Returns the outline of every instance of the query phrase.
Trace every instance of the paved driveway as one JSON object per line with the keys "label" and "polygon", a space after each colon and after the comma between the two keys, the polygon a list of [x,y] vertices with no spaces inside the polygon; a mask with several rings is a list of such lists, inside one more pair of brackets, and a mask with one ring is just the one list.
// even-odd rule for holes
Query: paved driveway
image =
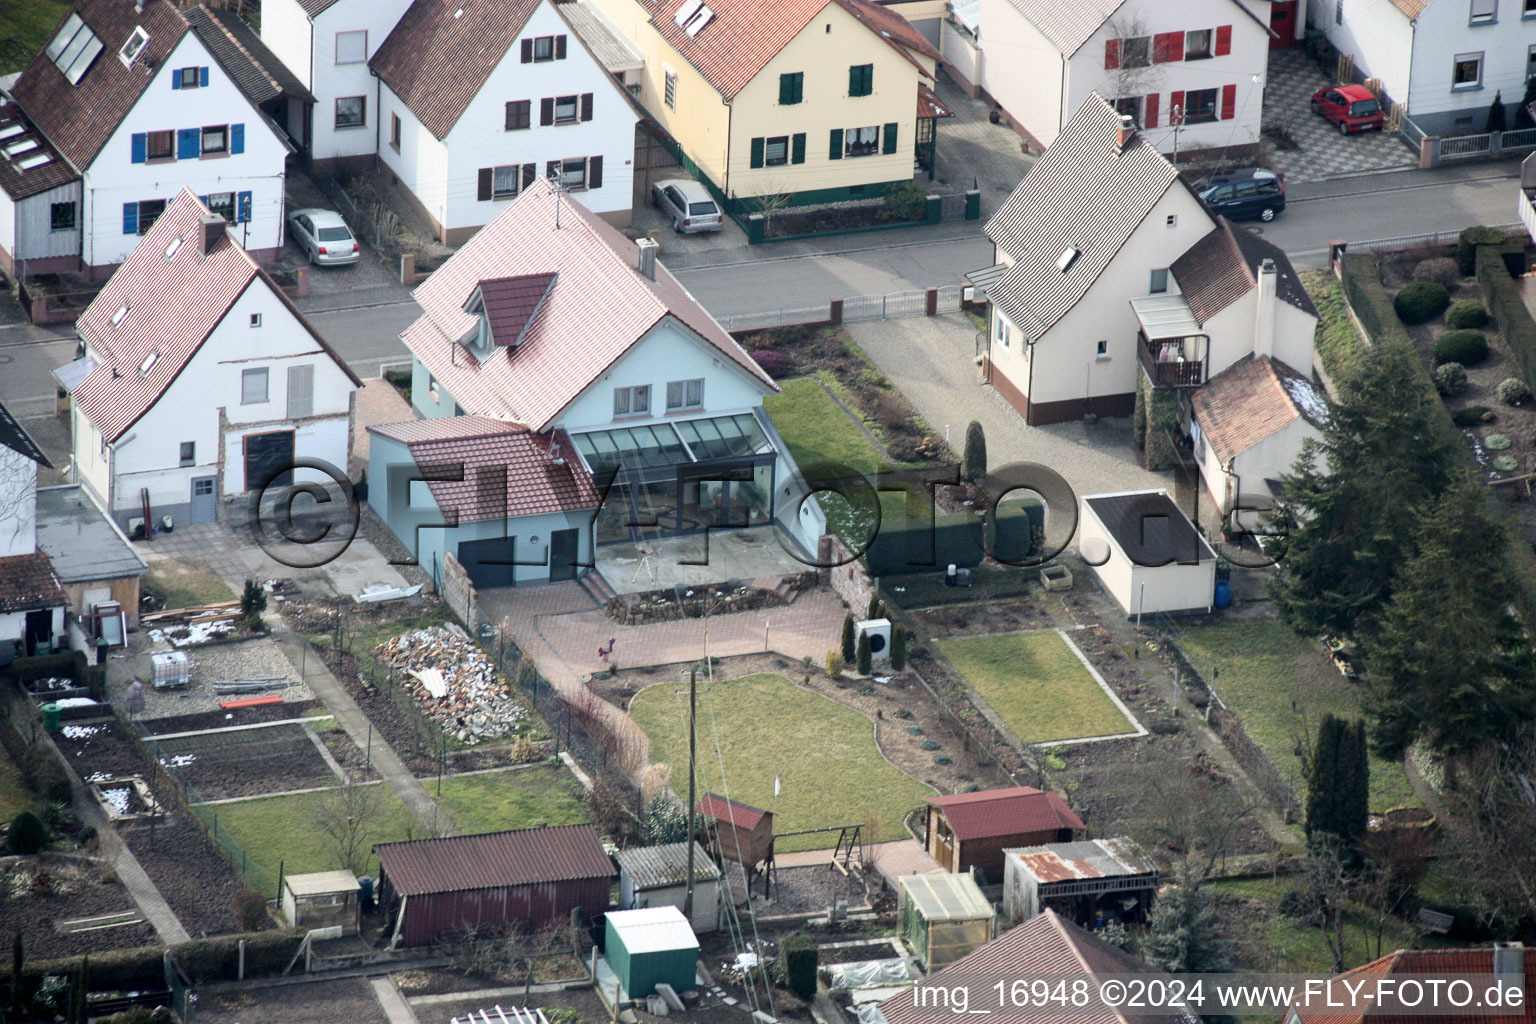
{"label": "paved driveway", "polygon": [[[1317,89],[1332,83],[1300,48],[1271,51],[1265,92],[1263,122],[1274,168],[1284,172],[1290,183],[1418,167],[1417,158],[1396,133],[1380,131],[1342,137],[1334,125],[1310,110],[1309,99]],[[1300,148],[1283,151],[1274,136],[1273,128],[1282,128]]]}

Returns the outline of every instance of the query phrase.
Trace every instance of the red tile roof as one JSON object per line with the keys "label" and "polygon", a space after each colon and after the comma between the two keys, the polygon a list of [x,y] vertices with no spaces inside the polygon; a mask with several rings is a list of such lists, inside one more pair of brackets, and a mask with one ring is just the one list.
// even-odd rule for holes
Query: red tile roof
{"label": "red tile roof", "polygon": [[[89,344],[99,363],[74,390],[72,399],[110,443],[118,439],[158,401],[239,297],[258,280],[271,290],[356,386],[361,383],[272,280],[228,233],[218,241],[205,258],[199,251],[199,217],[210,212],[190,190],[183,189],[76,322],[76,329]],[[111,322],[125,306],[127,311],[116,325]],[[177,246],[169,259],[165,253]]]}
{"label": "red tile roof", "polygon": [[439,141],[446,138],[493,71],[507,55],[527,21],[542,0],[415,0],[370,60],[369,66]]}
{"label": "red tile roof", "polygon": [[724,821],[744,830],[754,830],[769,812],[708,792],[700,801],[697,808],[698,812],[717,821]]}
{"label": "red tile roof", "polygon": [[1225,463],[1299,418],[1320,426],[1322,422],[1308,406],[1323,401],[1310,381],[1281,361],[1249,355],[1216,375],[1206,386],[1195,391],[1191,400],[1199,428],[1221,462]]}
{"label": "red tile roof", "polygon": [[369,427],[370,432],[404,443],[425,475],[432,476],[432,467],[459,479],[428,480],[428,487],[440,511],[456,514],[460,523],[597,508],[602,498],[563,431],[535,435],[522,427],[479,416],[464,416],[412,421]]}
{"label": "red tile roof", "polygon": [[22,612],[67,605],[66,596],[45,553],[36,553],[0,558],[0,613]]}
{"label": "red tile roof", "polygon": [[[1010,1010],[982,1002],[997,980],[1012,980],[1033,975],[1123,975],[1166,976],[1131,955],[1100,940],[1048,909],[929,977],[923,984],[940,988],[948,977],[952,984],[963,984],[971,992],[971,1013],[986,1007],[988,1024],[1185,1024],[1177,1015],[1139,1015],[1092,1006],[1055,1012],[1048,1008],[1027,1007]],[[887,1024],[932,1024],[941,1015],[932,1008],[916,1008],[911,987],[879,1004]]]}
{"label": "red tile roof", "polygon": [[476,290],[489,324],[493,344],[500,346],[512,346],[520,342],[527,327],[542,304],[557,276],[554,272],[482,280]]}
{"label": "red tile roof", "polygon": [[1028,787],[1010,788],[928,798],[926,803],[940,809],[957,838],[964,840],[1032,833],[1062,829],[1084,830],[1086,826],[1057,794]]}
{"label": "red tile roof", "polygon": [[613,878],[617,873],[596,831],[590,825],[580,824],[380,844],[373,848],[394,892],[406,896],[597,878]]}
{"label": "red tile roof", "polygon": [[1242,228],[1235,227],[1224,217],[1217,217],[1215,227],[1178,258],[1169,268],[1196,319],[1202,324],[1256,287],[1258,268],[1265,259],[1273,259],[1276,269],[1276,298],[1316,317],[1318,312],[1288,257],[1277,246]]}
{"label": "red tile roof", "polygon": [[[79,83],[72,86],[45,51],[37,53],[11,92],[30,118],[76,169],[84,173],[156,76],[158,70],[189,28],[187,21],[168,0],[146,0],[141,11],[129,0],[77,0],[73,9],[103,44],[103,49]],[[118,52],[139,26],[150,37],[131,68],[118,59]]]}
{"label": "red tile roof", "polygon": [[[778,389],[771,379],[664,267],[658,264],[654,282],[637,271],[636,244],[567,195],[557,201],[548,181],[538,179],[413,292],[424,313],[401,337],[413,352],[467,413],[522,423],[539,432],[547,429],[560,413],[657,324],[671,317],[756,381],[765,394]],[[498,348],[481,362],[459,342],[478,330],[478,318],[464,311],[467,300],[482,281],[559,272],[517,348]]]}
{"label": "red tile roof", "polygon": [[955,116],[953,111],[945,107],[942,103],[928,86],[920,84],[918,89],[917,108],[917,118],[945,118]]}
{"label": "red tile roof", "polygon": [[[1528,983],[1536,974],[1536,947],[1523,950],[1523,974],[1521,986],[1527,996],[1518,1012],[1479,1012],[1474,1008],[1434,1016],[1387,1013],[1375,1006],[1363,1012],[1350,1011],[1326,1013],[1296,1011],[1296,1019],[1302,1024],[1424,1024],[1429,1021],[1454,1021],[1458,1024],[1533,1024],[1536,1020],[1536,990]],[[1494,951],[1492,947],[1465,949],[1399,950],[1334,977],[1338,979],[1400,975],[1433,976],[1458,975],[1469,976],[1494,974]],[[1347,998],[1344,992],[1335,990],[1335,999]]]}

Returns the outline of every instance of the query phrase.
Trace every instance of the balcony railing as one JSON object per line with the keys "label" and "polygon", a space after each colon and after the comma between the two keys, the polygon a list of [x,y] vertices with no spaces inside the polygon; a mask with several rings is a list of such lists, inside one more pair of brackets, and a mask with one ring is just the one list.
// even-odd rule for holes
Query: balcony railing
{"label": "balcony railing", "polygon": [[1184,339],[1172,339],[1149,342],[1143,335],[1138,342],[1139,358],[1144,369],[1154,387],[1197,387],[1206,383],[1204,361],[1181,358],[1178,354],[1182,351]]}

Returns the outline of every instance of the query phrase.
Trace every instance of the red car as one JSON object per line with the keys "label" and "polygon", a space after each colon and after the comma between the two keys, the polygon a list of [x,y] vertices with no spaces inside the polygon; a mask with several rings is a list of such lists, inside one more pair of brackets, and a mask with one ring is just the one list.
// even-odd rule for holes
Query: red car
{"label": "red car", "polygon": [[1383,129],[1385,117],[1379,102],[1369,90],[1360,85],[1340,85],[1321,88],[1313,96],[1310,102],[1312,112],[1320,114],[1337,126],[1341,134]]}

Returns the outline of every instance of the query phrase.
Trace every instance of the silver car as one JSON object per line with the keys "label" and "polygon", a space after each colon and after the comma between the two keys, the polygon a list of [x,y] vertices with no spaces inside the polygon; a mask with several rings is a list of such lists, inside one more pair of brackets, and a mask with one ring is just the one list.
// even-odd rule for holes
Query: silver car
{"label": "silver car", "polygon": [[289,216],[290,233],[293,239],[305,252],[310,263],[320,265],[343,265],[357,262],[360,257],[360,246],[343,219],[334,211],[315,208],[293,211]]}
{"label": "silver car", "polygon": [[655,183],[652,192],[653,203],[661,209],[669,218],[675,231],[679,233],[696,233],[721,230],[723,220],[721,210],[704,186],[691,179],[667,179]]}

